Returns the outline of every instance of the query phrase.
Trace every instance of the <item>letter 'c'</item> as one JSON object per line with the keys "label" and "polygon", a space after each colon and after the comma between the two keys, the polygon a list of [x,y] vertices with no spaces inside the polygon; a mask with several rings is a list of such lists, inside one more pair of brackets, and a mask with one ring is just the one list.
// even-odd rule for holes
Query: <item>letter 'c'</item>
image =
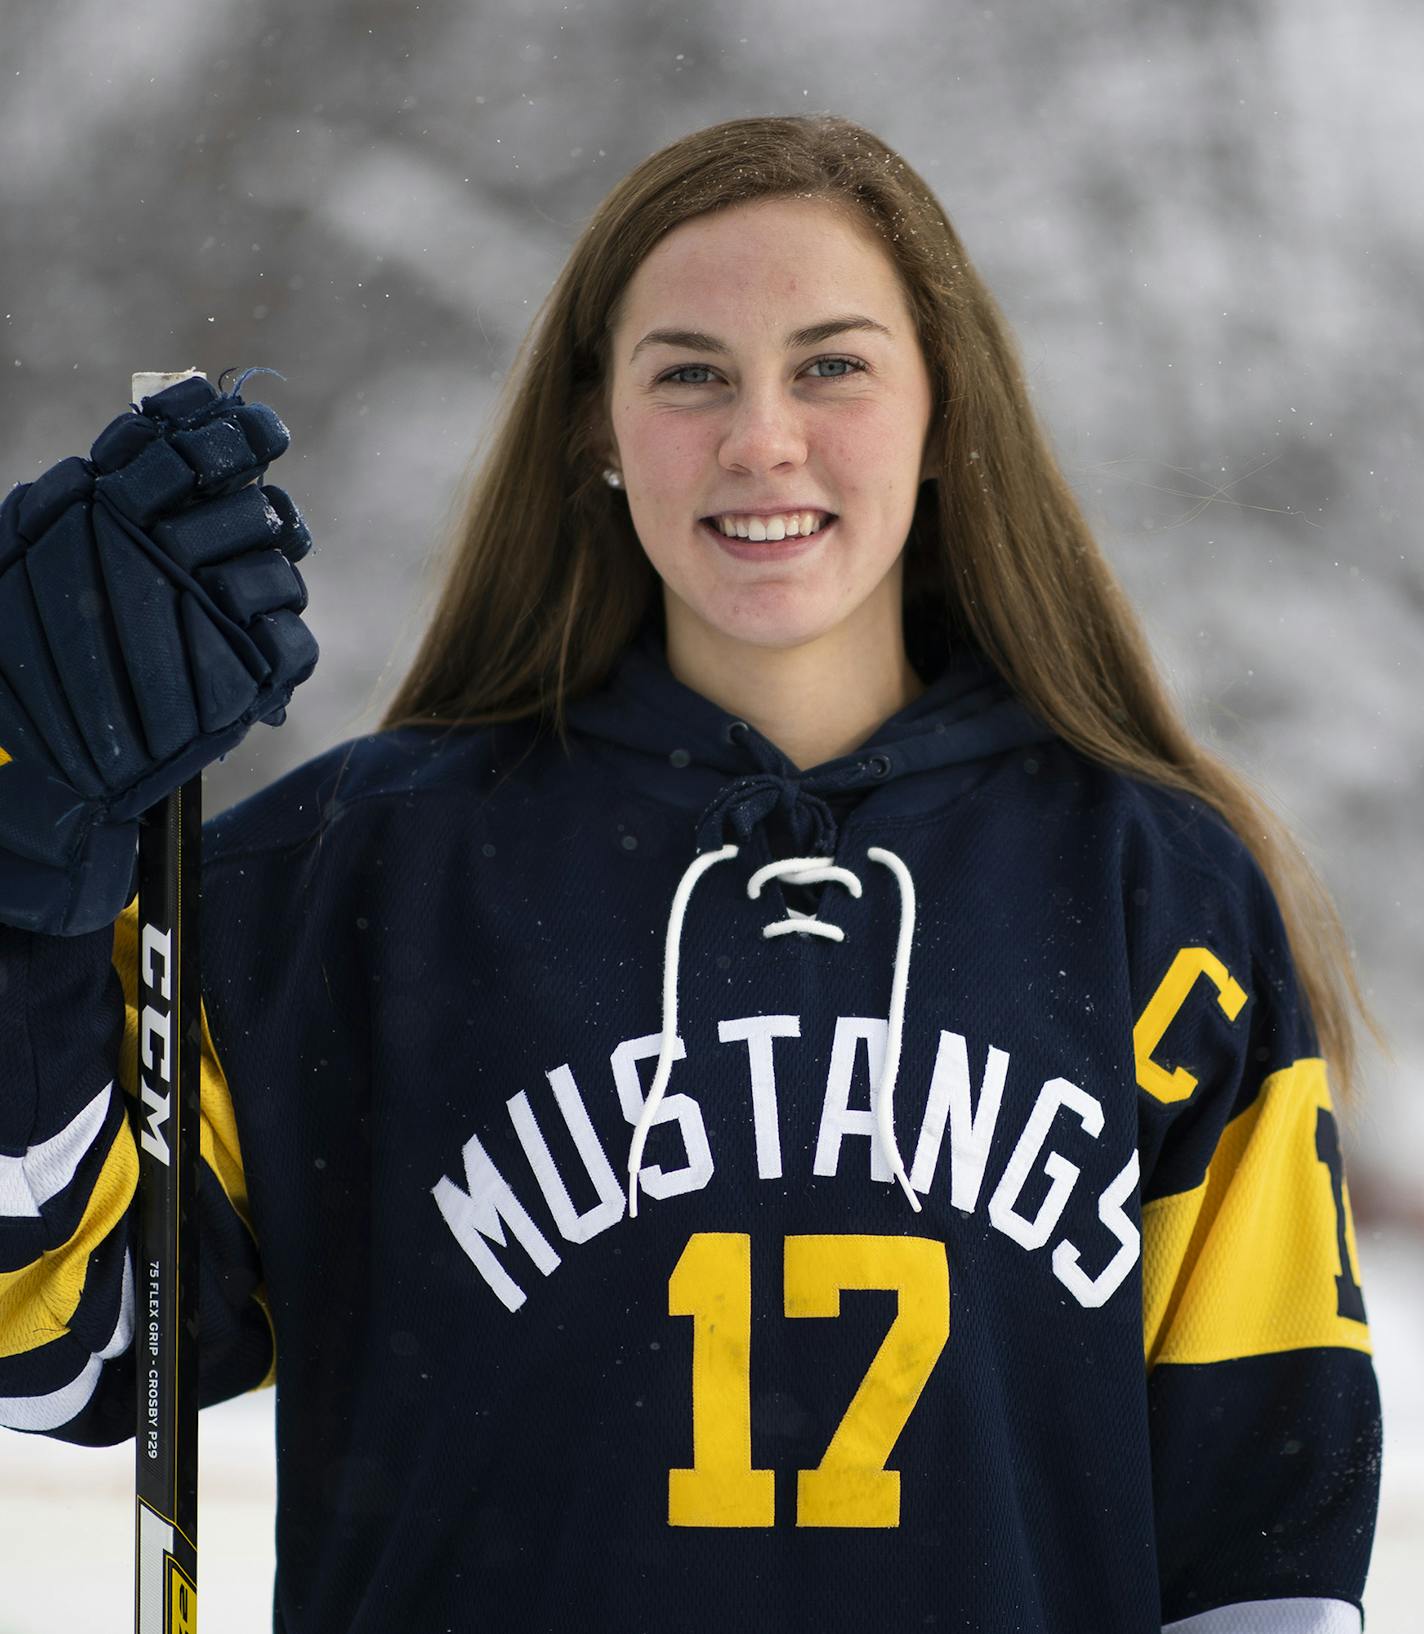
{"label": "letter 'c'", "polygon": [[1165,1033],[1187,999],[1199,975],[1205,975],[1217,989],[1217,1001],[1229,1020],[1234,1020],[1245,1003],[1247,995],[1216,956],[1204,947],[1181,947],[1171,965],[1134,1027],[1133,1038],[1138,1086],[1164,1103],[1188,1099],[1199,1081],[1181,1065],[1169,1072],[1152,1058]]}

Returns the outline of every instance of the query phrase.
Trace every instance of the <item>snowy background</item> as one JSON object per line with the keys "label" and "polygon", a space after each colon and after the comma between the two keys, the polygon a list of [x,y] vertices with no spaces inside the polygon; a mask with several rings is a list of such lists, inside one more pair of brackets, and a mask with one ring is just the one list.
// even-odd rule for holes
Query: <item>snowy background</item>
{"label": "snowy background", "polygon": [[[295,443],[271,475],[300,502],[318,543],[303,565],[322,662],[279,730],[261,726],[205,780],[210,815],[340,739],[371,729],[410,658],[430,607],[429,553],[520,338],[597,201],[634,163],[680,133],[743,114],[834,110],[865,123],[901,150],[935,189],[1020,337],[1035,397],[1068,475],[1136,602],[1194,726],[1274,797],[1335,892],[1397,1060],[1366,1052],[1367,1106],[1347,1131],[1351,1183],[1386,1413],[1385,1495],[1367,1604],[1370,1634],[1418,1629],[1417,1552],[1424,1543],[1424,1084],[1424,822],[1424,566],[1420,424],[1424,10],[1411,0],[1079,0],[992,9],[951,0],[714,0],[683,6],[550,0],[248,0],[0,1],[0,489],[87,445],[126,401],[131,370],[271,365],[246,388],[284,415]],[[130,1626],[131,1449],[94,1453],[0,1432],[0,1634],[34,1634],[55,1620],[97,1631]],[[262,1395],[203,1416],[204,1634],[267,1627],[272,1561],[271,1402]]]}

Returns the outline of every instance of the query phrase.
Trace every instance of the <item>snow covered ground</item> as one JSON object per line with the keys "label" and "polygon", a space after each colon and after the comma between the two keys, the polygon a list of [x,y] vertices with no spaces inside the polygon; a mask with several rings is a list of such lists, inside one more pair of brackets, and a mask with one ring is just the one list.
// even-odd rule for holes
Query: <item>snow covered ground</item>
{"label": "snow covered ground", "polygon": [[[52,1634],[58,1611],[65,1628],[120,1634],[132,1625],[132,1448],[85,1449],[0,1431],[0,1634]],[[1416,1634],[1420,1623],[1420,1557],[1424,1542],[1424,1242],[1414,1233],[1365,1231],[1359,1247],[1385,1413],[1385,1458],[1381,1510],[1366,1604],[1368,1634]],[[200,1474],[200,1581],[203,1634],[253,1634],[270,1627],[275,1485],[272,1450],[272,1395],[269,1391],[211,1409],[203,1414]]]}

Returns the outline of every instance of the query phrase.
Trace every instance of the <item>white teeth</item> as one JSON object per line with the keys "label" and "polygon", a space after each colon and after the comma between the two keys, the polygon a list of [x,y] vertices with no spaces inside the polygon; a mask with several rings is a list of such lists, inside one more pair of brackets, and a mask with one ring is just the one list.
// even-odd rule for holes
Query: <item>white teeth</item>
{"label": "white teeth", "polygon": [[765,520],[758,518],[718,518],[713,522],[725,536],[742,538],[758,541],[766,540],[775,541],[789,537],[808,536],[818,531],[826,519],[819,513],[808,511],[799,513],[790,513]]}

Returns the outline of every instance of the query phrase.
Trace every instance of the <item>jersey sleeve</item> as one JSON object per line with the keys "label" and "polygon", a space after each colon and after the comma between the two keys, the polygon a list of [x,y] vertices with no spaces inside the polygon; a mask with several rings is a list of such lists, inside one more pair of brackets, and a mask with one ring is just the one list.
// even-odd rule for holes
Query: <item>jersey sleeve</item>
{"label": "jersey sleeve", "polygon": [[1146,995],[1134,1032],[1142,1149],[1143,1321],[1162,1623],[1173,1634],[1357,1634],[1378,1500],[1381,1418],[1336,1109],[1275,898],[1255,862],[1242,855],[1233,868],[1194,875],[1185,914],[1171,916],[1192,930],[1156,944],[1145,936],[1136,977]]}
{"label": "jersey sleeve", "polygon": [[[0,927],[0,1425],[87,1445],[114,1445],[133,1435],[136,1415],[133,1347],[138,1158],[127,1105],[137,1092],[137,899],[110,928],[77,937],[51,937]],[[204,1406],[273,1381],[275,1350],[229,1087],[211,1037],[203,1006],[199,1185],[199,1401]]]}

